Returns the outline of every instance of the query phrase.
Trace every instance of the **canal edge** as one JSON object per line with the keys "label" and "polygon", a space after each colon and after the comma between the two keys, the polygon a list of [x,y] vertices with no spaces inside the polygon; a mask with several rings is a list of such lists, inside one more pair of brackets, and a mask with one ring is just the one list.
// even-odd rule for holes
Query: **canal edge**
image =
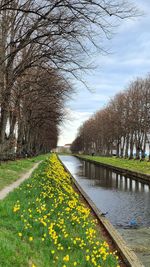
{"label": "canal edge", "polygon": [[125,264],[130,267],[144,267],[144,266],[136,255],[127,245],[125,241],[121,236],[119,233],[110,222],[109,220],[102,216],[100,211],[96,206],[94,203],[82,188],[67,168],[63,163],[59,157],[58,155],[59,162],[60,161],[64,168],[69,174],[71,178],[71,179],[78,190],[96,216],[97,218],[104,227],[106,231],[115,244],[118,251],[122,257],[124,261]]}
{"label": "canal edge", "polygon": [[114,166],[115,165],[112,165],[105,163],[98,162],[98,161],[85,158],[81,157],[77,155],[72,155],[81,160],[83,160],[91,163],[95,163],[93,164],[97,165],[111,169],[113,172],[113,170],[120,174],[121,174],[126,177],[129,176],[129,177],[134,179],[138,181],[143,183],[147,183],[150,184],[150,175],[145,174],[138,172],[133,171],[126,169]]}

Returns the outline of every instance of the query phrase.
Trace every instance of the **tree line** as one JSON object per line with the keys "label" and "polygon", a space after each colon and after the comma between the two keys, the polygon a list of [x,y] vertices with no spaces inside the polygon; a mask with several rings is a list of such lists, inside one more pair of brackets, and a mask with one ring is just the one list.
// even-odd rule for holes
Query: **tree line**
{"label": "tree line", "polygon": [[145,78],[138,78],[130,83],[127,89],[122,92],[118,93],[114,98],[110,100],[106,107],[96,112],[93,116],[83,123],[79,130],[76,138],[72,144],[71,148],[72,152],[77,152],[82,151],[85,153],[94,153],[100,155],[108,156],[115,155],[118,157],[123,157],[133,159],[133,158],[140,159],[144,159],[149,150],[149,161],[150,159],[150,77],[149,75]]}
{"label": "tree line", "polygon": [[21,156],[25,154],[36,154],[45,152],[56,146],[59,132],[59,125],[65,115],[64,108],[65,103],[72,91],[71,76],[80,79],[79,72],[87,68],[85,58],[89,53],[89,47],[92,45],[103,52],[103,47],[97,43],[97,32],[102,40],[110,37],[113,28],[121,19],[132,17],[136,15],[136,9],[126,1],[123,1],[71,0],[0,0],[0,159],[10,158],[13,155]]}

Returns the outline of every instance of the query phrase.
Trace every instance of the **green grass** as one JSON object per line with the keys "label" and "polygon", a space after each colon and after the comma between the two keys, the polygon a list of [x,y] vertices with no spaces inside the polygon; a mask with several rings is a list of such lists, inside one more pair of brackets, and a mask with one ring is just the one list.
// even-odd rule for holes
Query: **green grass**
{"label": "green grass", "polygon": [[69,176],[64,170],[57,159],[52,162],[43,162],[34,173],[31,178],[24,182],[20,187],[9,194],[0,204],[0,267],[50,267],[71,267],[75,266],[86,267],[91,267],[96,265],[92,261],[100,262],[95,266],[107,267],[118,267],[117,257],[110,253],[107,243],[102,241],[94,221],[91,216],[88,209],[80,202],[79,195],[73,190]]}
{"label": "green grass", "polygon": [[133,160],[117,158],[115,157],[107,157],[93,156],[89,156],[87,155],[83,156],[79,155],[79,156],[102,163],[111,165],[117,167],[124,168],[122,169],[127,169],[133,171],[150,175],[150,162],[146,161],[142,161],[133,159]]}
{"label": "green grass", "polygon": [[46,155],[41,155],[31,158],[22,159],[13,161],[3,162],[0,165],[0,190],[2,189],[13,182],[20,178],[22,174],[29,170],[29,169],[33,167],[34,163],[38,162],[39,161],[44,160],[47,156],[48,158],[48,154],[44,154]]}

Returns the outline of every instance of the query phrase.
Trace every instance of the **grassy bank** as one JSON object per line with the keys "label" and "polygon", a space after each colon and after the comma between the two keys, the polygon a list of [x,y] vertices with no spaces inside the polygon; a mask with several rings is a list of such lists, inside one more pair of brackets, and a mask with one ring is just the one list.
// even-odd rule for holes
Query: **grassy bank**
{"label": "grassy bank", "polygon": [[99,233],[97,229],[96,222],[90,214],[90,210],[81,203],[78,195],[72,188],[70,177],[65,171],[55,155],[52,155],[48,161],[41,164],[30,179],[24,182],[18,189],[13,192],[4,200],[0,204],[0,212],[1,216],[0,223],[0,228],[1,232],[0,239],[0,266],[14,267],[23,267],[27,266],[34,267],[66,267],[81,266],[88,267],[92,266],[103,267],[119,267],[116,254],[110,252],[108,244],[99,237]]}
{"label": "grassy bank", "polygon": [[0,190],[11,183],[20,178],[22,174],[29,170],[29,169],[33,167],[34,163],[35,163],[46,158],[49,155],[47,154],[45,155],[40,155],[36,157],[23,159],[18,160],[14,161],[2,162],[0,165]]}
{"label": "grassy bank", "polygon": [[118,167],[125,169],[127,169],[131,171],[133,171],[150,175],[150,162],[145,161],[135,160],[124,159],[113,157],[102,157],[98,156],[78,155],[81,156],[83,158],[84,158],[96,161],[101,163],[108,164],[113,166]]}

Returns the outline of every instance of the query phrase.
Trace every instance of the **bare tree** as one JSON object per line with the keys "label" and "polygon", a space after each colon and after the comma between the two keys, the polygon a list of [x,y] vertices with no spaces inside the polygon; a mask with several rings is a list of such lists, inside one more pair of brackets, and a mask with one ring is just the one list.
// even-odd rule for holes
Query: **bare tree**
{"label": "bare tree", "polygon": [[77,138],[83,139],[85,144],[84,149],[85,153],[89,152],[88,148],[91,147],[91,143],[95,143],[95,151],[97,154],[106,155],[108,156],[113,154],[113,149],[117,157],[123,157],[133,159],[135,152],[135,159],[145,159],[146,149],[147,144],[150,148],[150,88],[149,75],[147,78],[143,79],[138,78],[134,81],[130,83],[128,89],[123,92],[118,94],[110,101],[105,109],[99,111],[90,119],[84,123],[80,129],[79,133]]}
{"label": "bare tree", "polygon": [[14,107],[22,105],[22,100],[14,99],[17,94],[15,94],[17,86],[23,88],[22,83],[26,74],[40,66],[44,70],[49,69],[58,70],[64,73],[68,73],[78,77],[78,71],[87,68],[83,59],[88,53],[89,42],[96,47],[102,52],[104,48],[98,44],[100,39],[96,37],[98,32],[101,39],[110,37],[113,27],[117,25],[119,21],[137,15],[137,10],[126,1],[108,1],[86,0],[82,1],[76,0],[44,0],[0,0],[0,24],[1,28],[0,37],[0,79],[1,77],[0,89],[0,155],[8,151],[11,142],[7,140],[6,133],[8,123],[10,123],[11,138],[13,138],[15,124],[21,125],[16,120],[17,112]]}

